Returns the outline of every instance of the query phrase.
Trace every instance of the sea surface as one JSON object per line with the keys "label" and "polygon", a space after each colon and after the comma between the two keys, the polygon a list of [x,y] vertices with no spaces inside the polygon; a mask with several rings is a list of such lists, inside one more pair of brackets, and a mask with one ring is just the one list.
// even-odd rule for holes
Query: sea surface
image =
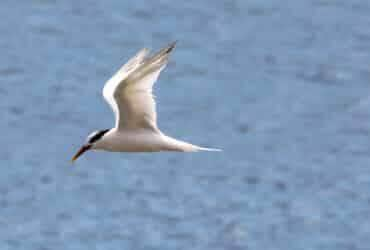
{"label": "sea surface", "polygon": [[[20,1],[2,0],[0,7],[0,139],[0,250],[111,250],[117,249],[150,250],[291,250],[369,250],[370,244],[370,0],[283,0],[151,1],[138,0],[74,1],[40,0]],[[110,128],[114,124],[112,112],[101,96],[104,83],[126,60],[143,46],[156,50],[177,39],[178,45],[155,87],[160,128],[169,135],[200,145],[223,148],[222,154],[209,152],[192,154],[169,153],[143,154],[88,152],[72,166],[70,159],[89,133],[97,129]]]}

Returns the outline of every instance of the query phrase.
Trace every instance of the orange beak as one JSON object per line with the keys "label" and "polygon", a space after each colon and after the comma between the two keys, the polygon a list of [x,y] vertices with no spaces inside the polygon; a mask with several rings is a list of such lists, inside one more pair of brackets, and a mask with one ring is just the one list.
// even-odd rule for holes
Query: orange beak
{"label": "orange beak", "polygon": [[83,145],[77,152],[73,157],[72,160],[71,158],[72,163],[76,160],[84,153],[90,149],[91,149],[91,145],[89,144],[85,144],[87,145]]}

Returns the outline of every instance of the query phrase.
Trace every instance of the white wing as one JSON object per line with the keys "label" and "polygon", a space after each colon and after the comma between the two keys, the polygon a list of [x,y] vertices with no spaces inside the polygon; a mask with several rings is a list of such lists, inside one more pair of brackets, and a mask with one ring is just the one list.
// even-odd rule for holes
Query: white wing
{"label": "white wing", "polygon": [[145,48],[141,50],[119,69],[106,83],[103,89],[103,94],[104,98],[110,106],[113,111],[115,115],[116,124],[116,128],[118,126],[119,116],[119,110],[115,99],[114,98],[114,92],[119,84],[123,83],[122,82],[128,75],[130,73],[134,70],[141,64],[145,57],[149,52],[149,50]]}
{"label": "white wing", "polygon": [[120,69],[106,84],[103,90],[103,95],[114,111],[116,118],[116,123],[115,127],[119,129],[126,128],[132,129],[143,128],[157,130],[155,102],[152,93],[152,88],[160,73],[167,64],[170,51],[174,48],[175,44],[174,42],[153,56],[147,59],[144,58],[148,52],[146,49],[142,50]]}

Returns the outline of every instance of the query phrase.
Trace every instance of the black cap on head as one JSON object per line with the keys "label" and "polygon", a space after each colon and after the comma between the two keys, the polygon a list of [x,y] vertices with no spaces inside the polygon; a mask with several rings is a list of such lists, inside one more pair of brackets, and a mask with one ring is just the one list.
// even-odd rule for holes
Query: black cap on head
{"label": "black cap on head", "polygon": [[105,130],[100,130],[93,133],[88,137],[88,143],[91,144],[92,144],[98,140],[103,137],[103,135],[109,131],[109,129],[103,129]]}

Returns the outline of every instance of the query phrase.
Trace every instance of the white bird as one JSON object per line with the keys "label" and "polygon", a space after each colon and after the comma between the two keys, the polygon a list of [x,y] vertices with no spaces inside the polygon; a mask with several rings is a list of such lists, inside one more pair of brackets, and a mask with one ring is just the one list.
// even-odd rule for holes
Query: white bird
{"label": "white bird", "polygon": [[145,48],[141,50],[125,64],[107,81],[103,89],[103,95],[115,114],[115,127],[111,129],[106,129],[93,132],[88,136],[87,141],[77,152],[72,158],[72,162],[88,150],[100,150],[120,152],[148,152],[169,151],[192,152],[204,150],[205,151],[220,151],[219,149],[207,148],[198,146],[172,138],[161,132],[157,125],[157,117],[155,103],[152,93],[152,88],[160,73],[166,67],[171,52],[175,46],[175,41],[152,56],[148,56],[149,50]]}

